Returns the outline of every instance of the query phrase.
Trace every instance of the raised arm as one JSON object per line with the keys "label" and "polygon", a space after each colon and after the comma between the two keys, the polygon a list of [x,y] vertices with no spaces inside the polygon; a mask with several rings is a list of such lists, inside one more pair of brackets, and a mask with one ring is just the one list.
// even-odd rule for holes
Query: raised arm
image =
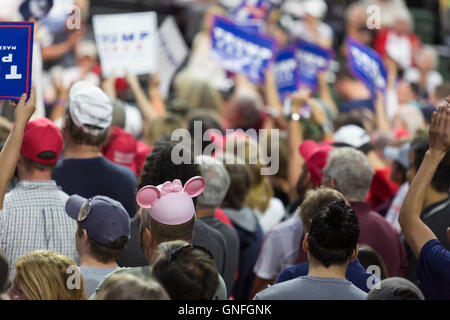
{"label": "raised arm", "polygon": [[[294,201],[297,197],[297,183],[302,171],[304,160],[301,156],[298,149],[303,141],[303,135],[301,123],[297,120],[293,120],[291,115],[288,125],[288,145],[289,149],[288,174],[288,181],[290,190],[289,195],[290,201]],[[297,114],[300,108],[304,106],[309,95],[309,92],[302,90],[292,96],[291,104],[291,114]]]}
{"label": "raised arm", "polygon": [[142,89],[138,80],[137,76],[129,74],[125,77],[135,97],[138,106],[141,111],[146,122],[148,122],[155,118],[156,114],[150,101],[147,97]]}
{"label": "raised arm", "polygon": [[389,131],[390,129],[390,125],[388,121],[386,116],[385,103],[385,98],[382,92],[378,91],[376,97],[375,106],[375,110],[377,129],[381,131]]}
{"label": "raised arm", "polygon": [[29,101],[26,101],[26,94],[22,95],[20,100],[15,107],[15,113],[14,111],[15,120],[13,128],[6,141],[0,154],[0,167],[2,168],[0,171],[0,210],[3,210],[3,202],[9,183],[13,176],[20,153],[20,150],[23,138],[25,127],[28,121],[35,111],[35,89],[32,85]]}
{"label": "raised arm", "polygon": [[165,114],[166,108],[165,102],[160,90],[160,78],[159,73],[154,73],[156,74],[151,75],[149,80],[148,91],[148,96],[150,97],[150,101],[155,111],[156,115],[161,116]]}
{"label": "raised arm", "polygon": [[[436,238],[435,234],[422,222],[420,215],[424,200],[426,191],[432,179],[439,164],[446,154],[450,149],[450,107],[446,106],[442,106],[433,114],[429,132],[429,142],[430,146],[426,153],[423,161],[415,177],[403,202],[400,212],[399,221],[403,233],[415,256],[419,257],[422,247],[429,241]],[[446,100],[450,103],[450,95]]]}

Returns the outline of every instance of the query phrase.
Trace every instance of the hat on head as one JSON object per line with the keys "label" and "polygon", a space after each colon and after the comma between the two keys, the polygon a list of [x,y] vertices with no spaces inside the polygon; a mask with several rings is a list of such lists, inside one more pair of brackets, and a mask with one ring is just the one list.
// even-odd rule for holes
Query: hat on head
{"label": "hat on head", "polygon": [[20,5],[19,9],[20,13],[24,19],[27,21],[31,19],[29,18],[34,18],[37,20],[44,18],[51,9],[53,6],[53,0],[42,0],[36,1],[30,0],[26,0]]}
{"label": "hat on head", "polygon": [[352,125],[346,125],[340,128],[335,132],[334,136],[335,144],[344,144],[352,147],[357,149],[365,145],[370,142],[370,137],[368,133],[362,128],[356,125],[350,124]]}
{"label": "hat on head", "polygon": [[194,204],[192,199],[202,193],[206,186],[206,182],[204,178],[197,176],[189,179],[183,187],[181,181],[176,179],[172,182],[168,181],[156,187],[151,185],[145,186],[138,191],[136,198],[138,204],[142,207],[147,209],[151,218],[162,224],[169,225],[179,225],[187,222],[193,218],[195,214]]}
{"label": "hat on head", "polygon": [[65,207],[66,213],[73,219],[81,223],[82,228],[86,230],[90,238],[105,246],[109,246],[118,238],[123,236],[130,237],[130,226],[129,215],[120,202],[114,200],[105,196],[95,196],[88,199],[82,197],[78,195],[71,195],[67,201]]}
{"label": "hat on head", "polygon": [[327,5],[325,1],[321,0],[308,0],[303,3],[304,11],[305,14],[308,14],[316,18],[321,19],[323,18],[327,11]]}
{"label": "hat on head", "polygon": [[98,87],[87,81],[77,81],[71,88],[69,94],[69,111],[72,120],[76,126],[85,132],[96,136],[105,132],[110,126],[112,122],[112,118],[113,108],[112,103],[108,96]]}
{"label": "hat on head", "polygon": [[391,159],[397,162],[406,170],[409,168],[409,157],[410,143],[406,142],[402,144],[400,148],[396,148],[391,146],[388,146],[384,148],[383,153],[386,158]]}
{"label": "hat on head", "polygon": [[[56,164],[58,160],[63,147],[63,138],[58,127],[50,120],[46,118],[40,118],[28,122],[25,128],[24,135],[21,147],[21,153],[30,160],[34,162],[46,165],[51,165]],[[46,151],[52,151],[55,155],[53,159],[48,159],[47,157],[44,159],[39,157],[40,154]]]}
{"label": "hat on head", "polygon": [[379,284],[380,288],[379,289],[375,288],[370,291],[367,297],[367,300],[425,300],[424,296],[420,289],[414,284],[410,281],[406,279],[399,277],[393,277],[382,280]]}
{"label": "hat on head", "polygon": [[112,127],[110,133],[109,139],[107,144],[103,147],[101,151],[104,156],[111,161],[117,164],[129,167],[136,175],[136,164],[135,166],[136,150],[137,146],[136,141],[133,136],[121,128],[119,127]]}
{"label": "hat on head", "polygon": [[312,140],[306,140],[299,146],[299,151],[306,163],[307,168],[313,182],[316,186],[320,186],[322,178],[323,173],[323,169],[326,165],[328,157],[329,151],[333,149],[330,143],[326,142],[319,144]]}

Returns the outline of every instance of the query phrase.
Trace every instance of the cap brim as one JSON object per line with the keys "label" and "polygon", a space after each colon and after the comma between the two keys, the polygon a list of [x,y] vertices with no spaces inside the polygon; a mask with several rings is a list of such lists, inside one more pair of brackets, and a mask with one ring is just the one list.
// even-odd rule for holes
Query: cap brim
{"label": "cap brim", "polygon": [[384,148],[383,153],[384,157],[393,160],[398,161],[400,153],[400,149],[394,147],[388,146]]}
{"label": "cap brim", "polygon": [[87,199],[75,194],[75,195],[70,196],[67,201],[65,206],[65,210],[68,216],[75,220],[79,219],[78,218],[78,214],[82,206],[88,201]]}

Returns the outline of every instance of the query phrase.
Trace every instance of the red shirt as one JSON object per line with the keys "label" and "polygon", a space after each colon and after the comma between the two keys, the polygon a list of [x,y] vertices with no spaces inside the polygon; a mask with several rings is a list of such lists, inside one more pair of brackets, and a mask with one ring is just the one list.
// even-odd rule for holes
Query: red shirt
{"label": "red shirt", "polygon": [[392,277],[398,276],[408,278],[408,270],[407,253],[398,233],[390,223],[386,219],[376,212],[371,210],[369,204],[366,202],[352,202],[350,203],[358,218],[360,226],[360,232],[359,243],[368,245],[377,252],[379,253],[386,265],[389,276]]}

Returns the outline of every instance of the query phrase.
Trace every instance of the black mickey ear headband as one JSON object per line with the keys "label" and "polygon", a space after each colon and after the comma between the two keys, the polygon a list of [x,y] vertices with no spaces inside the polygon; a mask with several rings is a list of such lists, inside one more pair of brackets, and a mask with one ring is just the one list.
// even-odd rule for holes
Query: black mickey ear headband
{"label": "black mickey ear headband", "polygon": [[44,1],[42,0],[25,0],[20,6],[19,11],[25,21],[27,21],[31,19],[31,18],[35,18],[37,20],[44,18],[46,16],[53,6],[54,2],[54,0],[44,0],[46,3],[45,7],[39,13],[35,12],[32,12],[30,7],[32,1]]}

